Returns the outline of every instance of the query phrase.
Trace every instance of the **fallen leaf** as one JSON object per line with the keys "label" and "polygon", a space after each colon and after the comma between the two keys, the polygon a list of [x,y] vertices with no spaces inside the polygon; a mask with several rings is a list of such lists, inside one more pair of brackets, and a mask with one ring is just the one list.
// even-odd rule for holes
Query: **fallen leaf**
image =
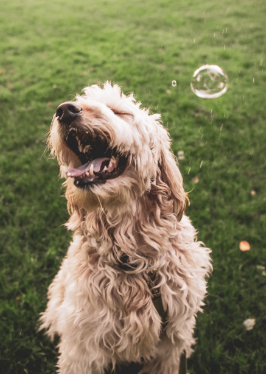
{"label": "fallen leaf", "polygon": [[83,75],[87,75],[88,74],[87,71],[83,71],[82,73]]}
{"label": "fallen leaf", "polygon": [[49,102],[48,101],[47,106],[51,106],[51,104],[53,103]]}
{"label": "fallen leaf", "polygon": [[21,300],[21,296],[17,296],[16,299],[16,301],[20,301]]}
{"label": "fallen leaf", "polygon": [[265,270],[265,266],[259,265],[257,265],[257,269],[260,270]]}
{"label": "fallen leaf", "polygon": [[243,322],[243,323],[247,331],[252,330],[256,322],[256,319],[248,319]]}
{"label": "fallen leaf", "polygon": [[171,90],[167,89],[166,92],[168,94],[172,93],[171,92]]}
{"label": "fallen leaf", "polygon": [[8,82],[8,86],[7,84],[8,88],[8,89],[12,89],[13,87],[13,86],[12,82]]}
{"label": "fallen leaf", "polygon": [[184,158],[184,151],[178,151],[178,152],[177,156],[179,160],[183,160]]}
{"label": "fallen leaf", "polygon": [[250,193],[252,196],[256,195],[256,191],[255,190],[251,190]]}
{"label": "fallen leaf", "polygon": [[0,68],[0,73],[1,75],[2,71]]}
{"label": "fallen leaf", "polygon": [[57,86],[55,83],[53,86],[54,89],[58,87]]}
{"label": "fallen leaf", "polygon": [[199,180],[198,176],[196,176],[192,178],[193,183],[197,184],[199,181]]}
{"label": "fallen leaf", "polygon": [[249,177],[251,174],[252,173],[248,170],[247,169],[246,173]]}
{"label": "fallen leaf", "polygon": [[241,251],[249,251],[250,249],[250,244],[246,241],[242,241],[239,243],[239,247]]}

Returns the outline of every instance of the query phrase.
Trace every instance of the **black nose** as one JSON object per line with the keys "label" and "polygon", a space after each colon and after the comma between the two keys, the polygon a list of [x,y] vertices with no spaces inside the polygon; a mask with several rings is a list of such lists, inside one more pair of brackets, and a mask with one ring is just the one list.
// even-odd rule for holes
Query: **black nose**
{"label": "black nose", "polygon": [[82,108],[76,104],[71,102],[66,102],[59,105],[56,111],[56,117],[58,117],[60,122],[69,123],[70,123],[75,119],[81,114]]}

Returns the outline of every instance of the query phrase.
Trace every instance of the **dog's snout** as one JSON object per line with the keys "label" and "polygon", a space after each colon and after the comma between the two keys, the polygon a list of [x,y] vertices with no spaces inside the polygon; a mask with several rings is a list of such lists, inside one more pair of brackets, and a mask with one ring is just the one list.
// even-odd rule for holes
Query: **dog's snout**
{"label": "dog's snout", "polygon": [[71,102],[66,102],[59,105],[56,111],[56,117],[58,117],[60,121],[67,123],[69,123],[73,121],[78,116],[81,114],[82,108],[76,104]]}

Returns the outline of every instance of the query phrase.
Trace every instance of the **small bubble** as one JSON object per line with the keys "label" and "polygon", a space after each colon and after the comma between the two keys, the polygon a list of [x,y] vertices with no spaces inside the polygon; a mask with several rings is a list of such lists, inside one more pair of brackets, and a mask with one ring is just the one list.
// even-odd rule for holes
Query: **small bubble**
{"label": "small bubble", "polygon": [[178,151],[178,152],[177,156],[179,160],[184,160],[185,156],[184,158],[184,151]]}
{"label": "small bubble", "polygon": [[172,82],[172,86],[175,87],[177,86],[177,83],[174,79]]}
{"label": "small bubble", "polygon": [[210,99],[217,98],[221,96],[227,91],[228,87],[228,77],[219,66],[215,65],[205,65],[202,66],[194,72],[192,81],[190,85],[192,90],[197,96],[201,98]]}

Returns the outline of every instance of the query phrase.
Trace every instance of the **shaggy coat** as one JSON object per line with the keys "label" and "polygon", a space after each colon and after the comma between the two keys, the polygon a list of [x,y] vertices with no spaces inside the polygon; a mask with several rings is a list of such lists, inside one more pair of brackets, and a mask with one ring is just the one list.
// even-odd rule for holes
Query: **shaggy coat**
{"label": "shaggy coat", "polygon": [[[148,110],[141,108],[132,95],[126,97],[117,85],[113,86],[107,82],[102,89],[95,85],[84,89],[85,95],[76,97],[76,102],[60,104],[52,122],[48,141],[52,154],[56,156],[60,166],[62,177],[66,178],[65,187],[70,216],[67,227],[74,232],[73,239],[59,271],[49,288],[47,309],[41,316],[42,326],[52,339],[56,333],[60,336],[58,370],[62,374],[103,374],[107,370],[123,364],[134,362],[143,364],[140,374],[177,374],[181,352],[186,351],[188,357],[192,351],[195,316],[201,309],[206,291],[206,277],[211,270],[209,250],[196,240],[196,232],[189,219],[184,215],[186,200],[182,177],[170,148],[169,134],[160,123],[160,114],[150,115]],[[167,314],[167,324],[163,332],[161,318],[153,303],[153,290],[148,286],[150,273],[157,275],[154,287],[160,290],[163,307]]]}

